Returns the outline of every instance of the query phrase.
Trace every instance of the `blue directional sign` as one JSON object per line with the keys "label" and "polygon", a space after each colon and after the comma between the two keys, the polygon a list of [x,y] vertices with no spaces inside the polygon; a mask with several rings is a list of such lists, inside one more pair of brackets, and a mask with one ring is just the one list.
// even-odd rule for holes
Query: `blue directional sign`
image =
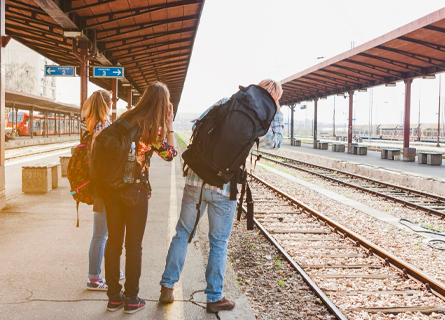
{"label": "blue directional sign", "polygon": [[124,76],[124,68],[122,67],[94,67],[93,73],[93,77],[113,78],[120,78]]}
{"label": "blue directional sign", "polygon": [[73,66],[45,66],[45,76],[75,76],[75,67]]}

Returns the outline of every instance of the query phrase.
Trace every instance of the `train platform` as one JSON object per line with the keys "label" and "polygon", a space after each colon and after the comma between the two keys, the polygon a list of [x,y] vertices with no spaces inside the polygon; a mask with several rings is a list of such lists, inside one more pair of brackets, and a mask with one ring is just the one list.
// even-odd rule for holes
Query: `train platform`
{"label": "train platform", "polygon": [[[59,187],[44,194],[29,195],[21,192],[21,166],[58,161],[60,156],[70,154],[66,152],[59,151],[54,153],[6,161],[6,206],[0,214],[0,255],[2,259],[0,271],[0,319],[99,319],[104,318],[117,319],[129,317],[122,312],[106,312],[107,297],[105,292],[87,291],[88,251],[92,233],[92,206],[80,205],[80,227],[76,229],[76,205],[69,192],[69,182],[64,176]],[[155,156],[152,160],[151,182],[153,194],[149,204],[149,213],[143,245],[142,275],[140,281],[140,297],[146,300],[146,308],[133,315],[132,319],[255,319],[247,300],[239,291],[235,274],[227,262],[225,295],[236,301],[236,309],[215,314],[206,313],[205,306],[206,299],[203,291],[205,287],[205,266],[207,259],[203,254],[203,247],[207,241],[206,218],[201,221],[197,235],[189,247],[186,262],[180,282],[175,287],[175,302],[168,305],[159,304],[158,300],[160,288],[159,283],[163,270],[169,244],[173,235],[180,208],[184,183],[179,155],[172,163],[166,162]],[[124,271],[124,259],[120,260]]]}
{"label": "train platform", "polygon": [[[332,158],[343,161],[348,161],[360,164],[370,165],[408,173],[410,174],[421,175],[431,178],[438,178],[445,179],[445,169],[444,171],[445,162],[440,166],[433,166],[425,164],[419,164],[416,157],[416,162],[407,162],[400,160],[395,160],[381,159],[381,151],[374,151],[369,147],[374,147],[375,149],[388,148],[397,148],[402,149],[404,148],[393,144],[381,144],[373,142],[369,144],[361,143],[359,145],[369,146],[368,147],[367,155],[348,154],[347,150],[344,152],[333,152],[331,146],[329,146],[328,150],[314,149],[312,144],[302,143],[302,146],[291,146],[289,142],[285,143],[281,146],[284,149]],[[445,148],[440,148],[428,146],[416,147],[418,150],[432,152],[445,152]]]}
{"label": "train platform", "polygon": [[[415,188],[425,191],[445,196],[445,172],[444,163],[439,166],[433,166],[425,164],[419,164],[416,156],[416,162],[407,162],[400,160],[395,160],[381,159],[381,151],[371,151],[383,148],[392,147],[389,145],[372,142],[370,144],[372,148],[368,147],[367,155],[348,154],[347,150],[344,152],[333,152],[330,145],[328,150],[314,149],[312,143],[302,143],[301,146],[292,146],[289,141],[284,141],[278,153],[290,157],[303,161],[310,162],[318,165],[325,166],[369,177],[374,179],[386,181],[408,187]],[[438,148],[430,146],[422,146],[429,152],[443,152],[442,148]],[[364,142],[359,145],[366,145]],[[392,148],[397,148],[393,144]]]}

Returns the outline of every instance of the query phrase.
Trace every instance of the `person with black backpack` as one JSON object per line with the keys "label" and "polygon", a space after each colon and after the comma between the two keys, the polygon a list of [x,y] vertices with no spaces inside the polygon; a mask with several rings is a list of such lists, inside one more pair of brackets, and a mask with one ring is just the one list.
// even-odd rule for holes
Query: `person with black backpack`
{"label": "person with black backpack", "polygon": [[[165,268],[160,282],[161,290],[159,301],[163,303],[170,303],[174,301],[173,290],[174,284],[178,282],[182,271],[188,246],[194,234],[198,222],[206,207],[208,208],[209,230],[209,242],[210,250],[205,274],[207,285],[204,291],[207,296],[206,312],[214,313],[224,310],[232,310],[235,306],[235,302],[226,298],[223,293],[223,283],[225,270],[228,239],[230,235],[236,206],[236,198],[231,191],[231,184],[236,189],[236,182],[227,174],[239,168],[239,162],[244,163],[253,143],[250,139],[258,134],[260,147],[277,149],[281,146],[283,127],[283,115],[278,102],[282,94],[281,83],[268,79],[260,82],[258,86],[252,85],[241,89],[230,98],[223,98],[203,113],[199,119],[195,122],[192,143],[184,153],[183,157],[186,164],[199,163],[198,159],[204,159],[201,165],[194,165],[196,173],[188,167],[186,173],[186,181],[183,196],[180,217],[176,226],[176,233],[171,242],[166,260]],[[221,169],[216,163],[233,163],[226,159],[234,153],[230,148],[234,145],[241,145],[239,153],[235,152],[235,165]],[[212,149],[213,163],[209,164],[205,161],[210,156],[198,157],[203,148]],[[252,127],[252,132],[240,134],[248,126]],[[221,137],[221,132],[225,132],[226,137]],[[214,145],[214,141],[218,141],[221,145]],[[199,131],[198,126],[205,129]],[[239,141],[245,138],[246,142]]]}
{"label": "person with black backpack", "polygon": [[[125,112],[121,117],[110,126],[102,131],[96,139],[93,149],[91,160],[91,174],[93,182],[103,198],[105,203],[108,231],[108,239],[105,251],[105,276],[108,287],[107,294],[109,298],[107,307],[107,311],[115,311],[123,307],[125,313],[133,313],[145,308],[145,301],[138,297],[141,268],[142,246],[148,211],[148,201],[151,191],[148,179],[149,175],[149,160],[154,151],[164,160],[171,161],[177,153],[173,146],[174,142],[173,129],[173,106],[170,101],[170,94],[166,85],[156,81],[148,86],[135,108]],[[119,282],[120,259],[124,238],[126,253],[125,274],[126,272],[125,291],[121,292],[122,287]]]}

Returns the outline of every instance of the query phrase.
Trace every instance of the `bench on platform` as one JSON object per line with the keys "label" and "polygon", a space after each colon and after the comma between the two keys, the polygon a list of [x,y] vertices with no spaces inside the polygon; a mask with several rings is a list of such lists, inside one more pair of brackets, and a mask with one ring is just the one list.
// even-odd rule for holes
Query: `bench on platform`
{"label": "bench on platform", "polygon": [[294,146],[301,146],[301,140],[297,139],[291,139],[291,145]]}
{"label": "bench on platform", "polygon": [[48,164],[39,164],[31,166],[22,166],[22,192],[29,193],[45,193],[49,191],[58,187],[61,174],[61,163],[50,163]]}
{"label": "bench on platform", "polygon": [[71,157],[72,156],[59,156],[62,170],[62,177],[66,177],[67,175],[67,170],[69,161]]}
{"label": "bench on platform", "polygon": [[362,146],[354,145],[353,147],[352,145],[353,153],[354,154],[363,155],[367,155],[367,148],[366,146]]}
{"label": "bench on platform", "polygon": [[333,144],[332,145],[332,151],[337,152],[345,152],[345,145],[343,144],[335,143]]}
{"label": "bench on platform", "polygon": [[385,159],[394,160],[396,155],[400,157],[401,151],[400,149],[393,149],[383,148],[385,149],[381,149],[381,159]]}
{"label": "bench on platform", "polygon": [[328,142],[318,142],[317,145],[318,149],[327,150],[328,150]]}
{"label": "bench on platform", "polygon": [[439,166],[442,165],[442,153],[424,152],[419,152],[418,155],[418,163],[421,164],[426,164],[435,166]]}

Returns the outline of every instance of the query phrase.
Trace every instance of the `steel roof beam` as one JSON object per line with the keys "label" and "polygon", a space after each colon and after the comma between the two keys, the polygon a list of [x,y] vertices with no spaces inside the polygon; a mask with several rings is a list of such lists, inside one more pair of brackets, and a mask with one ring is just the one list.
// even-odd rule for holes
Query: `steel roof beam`
{"label": "steel roof beam", "polygon": [[[192,36],[191,38],[185,38],[172,40],[161,42],[157,42],[150,44],[143,44],[136,46],[131,47],[128,49],[122,49],[118,48],[111,50],[106,50],[102,51],[110,54],[112,54],[111,55],[116,52],[127,51],[128,54],[135,53],[135,52],[147,50],[147,48],[152,49],[150,48],[154,48],[185,42],[189,42],[193,40]],[[114,58],[116,57],[114,56],[110,56]],[[140,49],[142,50],[137,50]]]}
{"label": "steel roof beam", "polygon": [[[172,59],[186,56],[183,54],[178,54],[176,55],[168,56],[150,59],[150,62],[143,64],[138,65],[137,62],[135,65],[129,66],[126,63],[128,62],[129,64],[133,62],[133,61],[129,60],[131,61],[122,62],[123,66],[125,63],[125,67],[128,71],[129,68],[130,70],[134,68],[150,66],[154,63],[163,61],[167,59]],[[189,60],[189,58],[187,57],[183,59],[173,60],[172,61],[172,62]],[[171,62],[169,61],[165,62],[167,63]]]}
{"label": "steel roof beam", "polygon": [[314,83],[303,81],[304,80],[307,78],[303,77],[302,78],[294,79],[296,80],[292,83],[297,84],[306,87],[308,87],[316,89],[318,93],[318,89],[325,90],[329,89],[327,88],[329,87],[324,86]]}
{"label": "steel roof beam", "polygon": [[[116,46],[120,46],[121,50],[122,49],[126,48],[123,46],[131,46],[137,43],[140,43],[144,41],[151,40],[167,36],[185,33],[190,32],[194,33],[194,28],[189,28],[185,29],[181,29],[165,32],[159,32],[141,36],[140,35],[132,37],[127,37],[124,39],[120,39],[105,41],[107,42],[100,41],[101,45],[105,46],[109,44],[110,44],[115,47]],[[104,47],[104,51],[105,50],[109,49]],[[133,40],[135,41],[130,42],[128,41]]]}
{"label": "steel roof beam", "polygon": [[139,73],[143,71],[155,70],[158,72],[160,72],[166,69],[170,70],[171,69],[178,68],[182,68],[182,69],[187,67],[188,60],[186,60],[179,64],[173,63],[165,63],[161,65],[157,65],[152,67],[147,67],[139,69],[136,71],[135,69],[134,73]]}
{"label": "steel roof beam", "polygon": [[348,82],[347,80],[336,78],[326,75],[322,75],[314,73],[312,73],[311,76],[314,77],[319,77],[323,79],[327,79],[334,83],[340,83],[343,85],[347,86],[352,84],[356,84],[356,82]]}
{"label": "steel roof beam", "polygon": [[325,68],[323,69],[317,70],[317,72],[324,72],[332,74],[348,79],[357,84],[357,83],[361,83],[361,81],[367,81],[370,79],[367,79],[356,76],[345,74],[338,71],[333,71]]}
{"label": "steel roof beam", "polygon": [[[170,49],[166,49],[153,52],[139,52],[122,56],[120,58],[124,59],[129,58],[134,59],[133,62],[146,60],[148,56],[152,56],[167,53],[171,53],[176,51],[187,50],[191,50],[192,45],[188,45],[188,46],[179,47]],[[142,56],[144,57],[137,59],[134,58]],[[119,58],[119,57],[112,57],[112,59],[116,59]]]}
{"label": "steel roof beam", "polygon": [[303,76],[303,77],[299,79],[307,80],[312,81],[314,82],[308,82],[311,83],[315,82],[315,83],[319,84],[321,83],[325,85],[327,89],[327,87],[332,87],[336,88],[339,86],[334,82],[329,81],[313,78],[309,76]]}
{"label": "steel roof beam", "polygon": [[[378,77],[382,79],[384,78],[384,75],[380,75],[373,73],[356,69],[340,65],[336,64],[333,64],[330,66],[339,68],[345,70],[346,70],[352,73],[359,74],[360,76],[364,76],[372,79],[376,79],[376,77]],[[371,79],[361,78],[364,80],[369,80]]]}
{"label": "steel roof beam", "polygon": [[[182,22],[190,20],[198,20],[200,15],[196,14],[196,15],[166,19],[152,22],[146,22],[137,24],[133,24],[128,26],[122,26],[105,29],[97,29],[98,36],[97,39],[99,41],[108,40],[113,38],[117,36],[122,36],[131,33],[162,25],[177,22]],[[106,33],[108,32],[116,32],[115,34],[109,35],[104,36],[100,37],[100,33]],[[123,32],[121,32],[122,29],[127,29]],[[130,28],[132,30],[126,30]]]}
{"label": "steel roof beam", "polygon": [[365,53],[359,53],[358,55],[373,59],[387,63],[392,65],[398,67],[405,69],[407,71],[411,71],[416,72],[420,74],[422,74],[418,71],[422,69],[422,67],[420,66],[411,64],[404,62],[402,62],[395,60],[383,57],[373,55]]}
{"label": "steel roof beam", "polygon": [[[145,7],[142,7],[135,9],[116,11],[112,13],[107,13],[95,15],[87,18],[87,21],[92,19],[103,18],[109,18],[96,23],[90,24],[86,26],[86,29],[91,29],[99,26],[103,26],[110,23],[113,23],[128,19],[133,18],[155,12],[160,10],[164,10],[169,8],[173,8],[197,3],[202,4],[204,0],[183,0],[181,1],[173,2]],[[122,14],[127,14],[127,15],[116,17],[116,15],[120,15]]]}
{"label": "steel roof beam", "polygon": [[73,8],[72,5],[72,1],[62,1],[63,5],[61,8],[63,12],[67,13],[71,13],[79,11],[85,9],[90,9],[94,7],[106,4],[117,1],[118,0],[97,0],[97,2],[95,3],[85,5]]}
{"label": "steel roof beam", "polygon": [[[378,66],[370,63],[368,63],[357,61],[350,59],[344,59],[345,62],[358,65],[366,68],[369,69],[383,73],[385,73],[382,75],[378,74],[369,72],[369,74],[373,77],[377,76],[384,77],[388,75],[396,76],[400,74],[400,71],[395,70]],[[364,72],[368,73],[368,71],[358,70],[356,71]]]}
{"label": "steel roof beam", "polygon": [[[165,71],[165,70],[170,71],[175,71],[184,70],[185,66],[186,68],[186,63],[184,66],[184,64],[182,65],[171,67],[155,68],[152,69],[152,72],[156,72],[159,74]],[[150,75],[152,73],[148,72],[143,72],[144,70],[142,71],[137,71],[133,72],[133,75],[136,76],[139,74],[143,75],[144,74]]]}
{"label": "steel roof beam", "polygon": [[441,52],[445,52],[445,45],[440,45],[435,43],[431,43],[426,41],[409,38],[409,37],[402,36],[397,39],[399,39],[408,42],[414,43],[417,44],[433,49]]}
{"label": "steel roof beam", "polygon": [[437,61],[443,64],[445,64],[445,60],[443,60],[436,58],[416,53],[413,53],[398,49],[382,46],[377,46],[376,48],[387,51],[392,52],[411,58],[422,62],[427,63],[433,66],[440,67],[444,67],[440,64],[436,64],[431,61]]}
{"label": "steel roof beam", "polygon": [[287,83],[288,86],[294,88],[295,88],[299,91],[303,93],[310,93],[308,94],[318,93],[318,91],[313,91],[309,88],[305,86],[302,86],[294,82],[290,83]]}
{"label": "steel roof beam", "polygon": [[441,33],[445,33],[445,28],[438,27],[436,26],[429,25],[422,27],[425,29],[436,31]]}
{"label": "steel roof beam", "polygon": [[11,18],[17,20],[26,25],[31,25],[31,23],[37,26],[38,27],[42,25],[45,25],[52,28],[60,28],[60,26],[46,21],[41,20],[38,22],[30,21],[31,17],[24,16],[17,12],[9,11],[7,12],[6,13],[6,20],[11,20]]}

